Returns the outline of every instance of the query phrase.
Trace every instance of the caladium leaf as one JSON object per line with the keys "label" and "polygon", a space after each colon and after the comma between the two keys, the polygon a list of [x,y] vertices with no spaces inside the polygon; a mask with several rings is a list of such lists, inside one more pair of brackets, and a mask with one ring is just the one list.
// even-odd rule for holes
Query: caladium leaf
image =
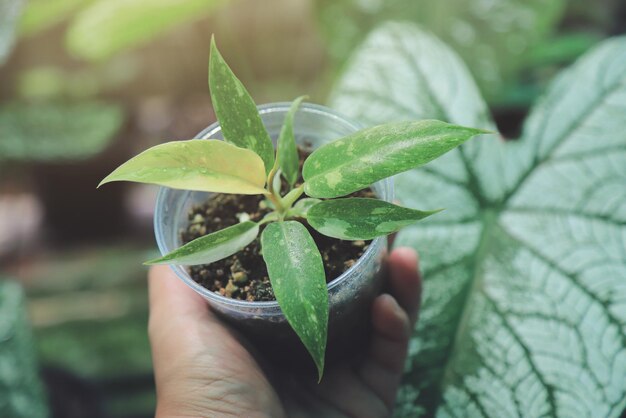
{"label": "caladium leaf", "polygon": [[305,191],[308,196],[319,198],[332,198],[346,195],[364,188],[380,180],[427,163],[451,150],[472,137],[488,131],[454,125],[435,120],[424,120],[415,122],[400,122],[387,124],[365,129],[327,144],[314,151],[306,160],[303,167],[303,177],[305,181]]}
{"label": "caladium leaf", "polygon": [[265,164],[266,174],[270,171],[274,164],[274,147],[253,100],[241,82],[234,74],[219,52],[214,39],[212,37],[209,65],[209,84],[213,107],[221,128],[225,141],[232,143],[240,147],[250,149],[259,155]]}
{"label": "caladium leaf", "polygon": [[190,140],[164,143],[148,149],[120,166],[102,181],[99,186],[112,181],[130,181],[160,185],[176,189],[239,194],[263,194],[267,193],[263,187],[265,183],[265,174],[263,162],[254,152],[217,140]]}
{"label": "caladium leaf", "polygon": [[230,256],[241,250],[253,241],[258,236],[259,226],[254,222],[250,221],[246,221],[206,235],[196,239],[173,251],[159,258],[145,262],[146,265],[165,264],[193,265],[208,264]]}
{"label": "caladium leaf", "polygon": [[314,205],[308,210],[307,217],[309,224],[319,232],[330,237],[347,240],[369,240],[379,236],[384,236],[396,232],[402,228],[441,211],[442,210],[422,211],[402,207],[378,199],[366,198],[346,198],[327,200]]}
{"label": "caladium leaf", "polygon": [[[409,245],[420,251],[425,282],[422,314],[414,334],[403,393],[410,392],[427,415],[445,417],[558,416],[619,417],[626,404],[626,154],[626,37],[605,41],[557,78],[528,118],[522,139],[505,143],[491,138],[469,142],[428,166],[395,177],[397,197],[408,206],[446,207],[446,212],[400,231],[395,245]],[[340,111],[373,126],[392,113],[402,120],[412,117],[431,117],[484,127],[492,126],[484,112],[485,106],[465,68],[448,48],[411,24],[391,24],[374,31],[353,60],[334,95]],[[384,115],[375,109],[388,109]],[[393,72],[378,70],[393,67]]]}
{"label": "caladium leaf", "polygon": [[301,96],[293,102],[286,116],[278,139],[277,148],[277,157],[283,176],[287,181],[290,186],[294,185],[298,179],[299,161],[299,156],[297,150],[293,127],[294,116],[302,102],[307,96]]}
{"label": "caladium leaf", "polygon": [[328,295],[322,258],[311,235],[303,225],[296,221],[270,223],[262,232],[261,239],[264,260],[267,266],[270,279],[275,296],[286,318],[311,355],[317,367],[320,379],[323,374],[328,322]]}

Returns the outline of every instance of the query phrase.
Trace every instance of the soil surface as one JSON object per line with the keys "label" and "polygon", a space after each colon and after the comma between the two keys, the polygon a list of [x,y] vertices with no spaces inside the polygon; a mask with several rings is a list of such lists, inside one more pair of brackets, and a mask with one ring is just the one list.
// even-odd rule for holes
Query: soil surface
{"label": "soil surface", "polygon": [[[265,264],[261,255],[260,232],[258,237],[249,245],[234,255],[210,264],[189,267],[190,276],[202,286],[221,295],[241,300],[254,301],[271,301],[275,300]],[[202,204],[192,207],[188,214],[189,223],[187,229],[181,232],[182,242],[186,243],[205,235],[238,223],[240,214],[247,213],[252,221],[260,221],[264,215],[270,212],[262,195],[242,195],[216,194]],[[331,238],[320,234],[308,225],[305,220],[301,220],[310,232],[322,256],[327,282],[339,276],[354,264],[362,255],[371,241],[347,241]],[[370,188],[351,194],[351,197],[375,197]],[[301,153],[301,162],[306,155]]]}

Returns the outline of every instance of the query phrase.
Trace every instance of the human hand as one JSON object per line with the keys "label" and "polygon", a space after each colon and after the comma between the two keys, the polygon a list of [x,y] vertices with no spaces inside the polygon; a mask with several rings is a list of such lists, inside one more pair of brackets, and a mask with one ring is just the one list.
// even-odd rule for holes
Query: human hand
{"label": "human hand", "polygon": [[421,285],[415,251],[405,248],[398,248],[389,255],[389,294],[378,295],[372,306],[373,335],[365,357],[358,365],[348,364],[327,367],[321,383],[307,381],[285,371],[272,371],[272,377],[263,372],[258,362],[241,342],[241,337],[212,313],[206,301],[176,277],[167,266],[152,267],[149,274],[150,304],[149,334],[151,343],[157,392],[157,418],[224,417],[268,418],[289,417],[303,418],[310,417],[338,418],[343,417],[376,418],[390,416],[403,370],[410,333],[416,321],[420,302]]}

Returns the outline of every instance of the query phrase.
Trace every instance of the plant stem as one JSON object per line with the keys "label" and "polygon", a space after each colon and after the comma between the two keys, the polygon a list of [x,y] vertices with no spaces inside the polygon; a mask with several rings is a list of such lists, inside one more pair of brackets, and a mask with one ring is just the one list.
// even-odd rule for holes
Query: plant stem
{"label": "plant stem", "polygon": [[274,204],[275,210],[281,214],[285,212],[285,209],[281,201],[280,195],[276,193],[273,186],[274,178],[276,174],[278,169],[277,164],[275,164],[268,175],[267,184],[267,189],[271,193],[266,197]]}
{"label": "plant stem", "polygon": [[304,190],[304,184],[303,184],[298,187],[292,190],[281,199],[281,203],[286,210],[290,209],[297,199],[303,194]]}
{"label": "plant stem", "polygon": [[267,184],[267,188],[273,195],[274,193],[273,186],[274,178],[276,174],[278,169],[276,165],[270,170],[270,171],[268,175]]}

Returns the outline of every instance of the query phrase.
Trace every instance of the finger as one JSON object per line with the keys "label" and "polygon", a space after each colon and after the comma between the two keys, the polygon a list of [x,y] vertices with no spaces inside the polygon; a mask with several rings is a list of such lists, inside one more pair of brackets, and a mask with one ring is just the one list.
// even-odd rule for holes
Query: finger
{"label": "finger", "polygon": [[421,297],[422,284],[419,272],[419,260],[417,254],[413,249],[406,247],[400,247],[393,250],[388,258],[388,263],[390,274],[389,282],[390,288],[390,293],[394,296],[401,307],[407,312],[412,328],[417,320]]}
{"label": "finger", "polygon": [[208,310],[208,305],[203,298],[176,276],[176,274],[167,266],[160,265],[152,267],[149,272],[149,290],[150,314],[157,316],[181,316],[185,317],[192,316],[204,316]]}
{"label": "finger", "polygon": [[[163,416],[174,416],[173,411],[177,414],[184,415],[182,411],[193,411],[184,416],[195,416],[196,411],[231,406],[225,399],[236,399],[239,395],[243,401],[250,401],[251,396],[260,405],[262,410],[272,410],[278,402],[267,381],[235,332],[219,320],[210,309],[206,301],[177,277],[169,268],[160,266],[151,268],[149,276],[149,290],[150,308],[149,331],[158,401],[157,407]],[[277,412],[271,416],[283,416]],[[212,413],[205,416],[219,416]]]}
{"label": "finger", "polygon": [[358,372],[364,382],[385,404],[390,411],[393,406],[397,390],[402,374],[407,353],[407,348],[411,330],[409,317],[406,312],[391,295],[383,294],[374,301],[372,313],[372,321],[374,333],[366,360],[360,368]]}
{"label": "finger", "polygon": [[195,354],[200,350],[204,353],[221,354],[225,347],[237,351],[241,348],[254,352],[247,342],[235,331],[218,319],[211,310],[206,300],[176,276],[170,268],[163,266],[156,266],[151,269],[149,275],[149,291],[150,313],[148,331],[155,358],[155,362],[163,358],[170,358],[175,352],[177,357]]}
{"label": "finger", "polygon": [[177,350],[177,346],[185,329],[200,321],[208,315],[208,306],[201,296],[197,294],[177,277],[168,266],[155,266],[150,269],[148,277],[149,293],[149,304],[150,308],[149,315],[148,331],[154,354],[155,361],[165,358]]}

